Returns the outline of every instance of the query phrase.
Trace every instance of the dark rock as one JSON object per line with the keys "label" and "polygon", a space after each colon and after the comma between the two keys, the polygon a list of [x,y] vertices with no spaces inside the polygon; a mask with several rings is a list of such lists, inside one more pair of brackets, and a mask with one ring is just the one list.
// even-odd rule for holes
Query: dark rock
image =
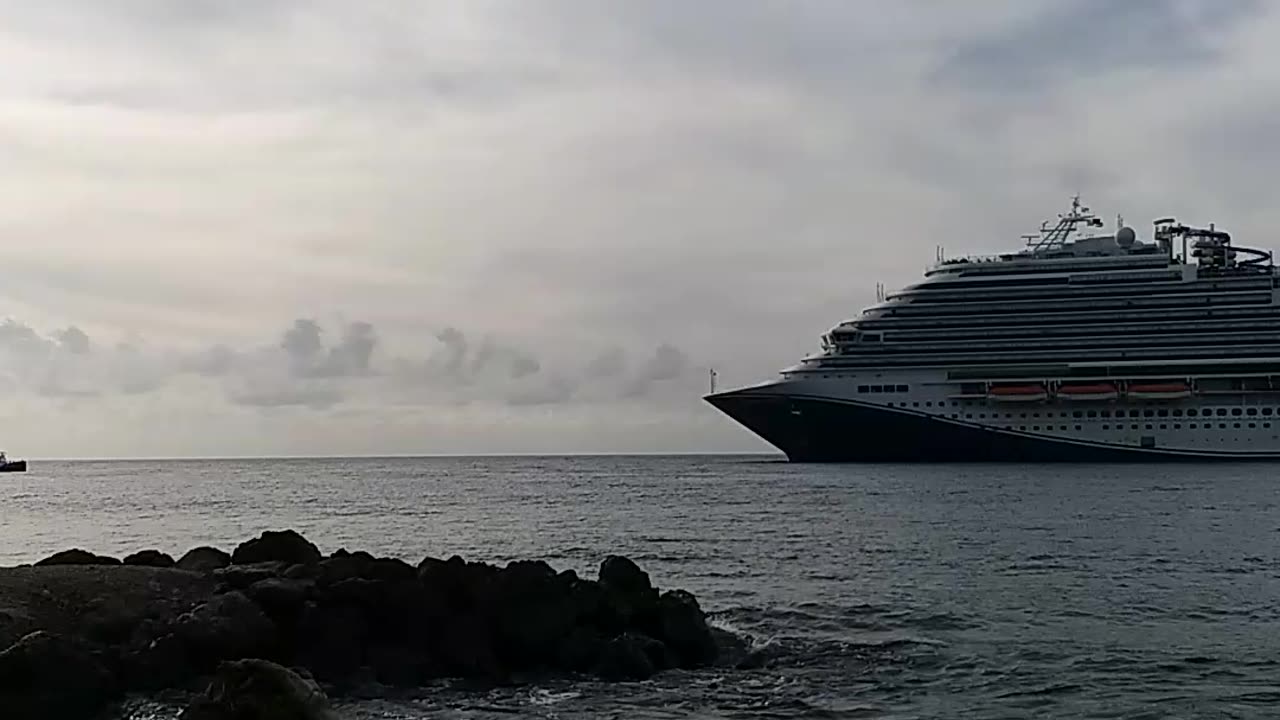
{"label": "dark rock", "polygon": [[153,567],[162,568],[172,568],[176,564],[173,558],[168,554],[155,550],[144,550],[126,556],[123,561],[124,565]]}
{"label": "dark rock", "polygon": [[276,578],[286,569],[282,563],[261,563],[249,565],[233,565],[213,571],[212,575],[221,585],[234,590],[244,590],[253,585],[264,580]]}
{"label": "dark rock", "polygon": [[246,591],[247,596],[261,607],[268,617],[278,624],[292,624],[301,612],[305,603],[314,589],[314,582],[305,580],[293,580],[271,577],[253,583]]}
{"label": "dark rock", "polygon": [[115,645],[127,642],[144,619],[144,608],[110,597],[98,599],[88,604],[82,612],[78,622],[82,635],[91,641],[107,645]]}
{"label": "dark rock", "polygon": [[224,551],[212,547],[202,546],[193,549],[184,554],[176,563],[178,569],[196,572],[209,572],[226,567],[231,564],[231,556]]}
{"label": "dark rock", "polygon": [[561,641],[556,651],[557,668],[574,672],[587,672],[595,668],[600,660],[605,641],[602,635],[594,629],[580,626],[575,628],[565,637]]}
{"label": "dark rock", "polygon": [[120,559],[107,556],[100,556],[77,548],[59,552],[34,564],[38,566],[69,565],[121,565]]}
{"label": "dark rock", "polygon": [[185,709],[180,716],[180,720],[338,720],[338,716],[331,710],[329,701],[316,683],[283,666],[261,659],[244,659],[220,664],[216,675],[202,696]]}
{"label": "dark rock", "polygon": [[618,636],[603,646],[595,673],[607,681],[644,680],[652,677],[659,668],[653,661],[663,656],[665,649],[659,641],[640,635],[629,633]]}
{"label": "dark rock", "polygon": [[310,670],[318,680],[338,685],[349,685],[356,673],[365,663],[365,652],[368,645],[369,632],[365,615],[358,607],[329,601],[324,604],[312,601],[305,604],[296,623],[294,661]]}
{"label": "dark rock", "polygon": [[725,667],[733,667],[737,666],[746,659],[751,650],[748,639],[717,627],[710,627],[710,633],[717,647],[717,665]]}
{"label": "dark rock", "polygon": [[281,531],[265,531],[258,538],[247,541],[238,546],[232,554],[232,564],[247,564],[278,561],[288,564],[314,564],[319,562],[322,556],[318,548],[292,529]]}
{"label": "dark rock", "polygon": [[97,713],[116,693],[114,678],[94,652],[80,641],[44,631],[36,631],[25,636],[0,654],[0,713],[3,717],[34,720],[48,718],[87,718]]}
{"label": "dark rock", "polygon": [[357,552],[323,559],[319,564],[317,579],[322,584],[332,584],[345,580],[358,578],[385,581],[402,581],[415,580],[418,574],[414,567],[400,560],[392,558],[376,558],[367,553]]}
{"label": "dark rock", "polygon": [[121,655],[120,663],[122,679],[129,690],[146,691],[156,691],[183,686],[203,670],[192,667],[186,643],[174,633],[166,633],[124,651]]}
{"label": "dark rock", "polygon": [[235,591],[216,596],[178,619],[173,632],[181,640],[195,670],[212,669],[221,660],[255,657],[270,657],[276,649],[276,627],[257,605],[241,592]]}
{"label": "dark rock", "polygon": [[683,590],[672,590],[662,594],[659,603],[661,630],[661,639],[675,655],[679,666],[685,668],[694,668],[708,666],[715,662],[718,650],[717,644],[708,627],[705,616],[693,595]]}
{"label": "dark rock", "polygon": [[507,671],[499,661],[494,649],[491,624],[477,612],[469,612],[453,616],[442,626],[436,643],[432,649],[435,657],[448,675],[457,677],[478,678],[502,682],[507,679]]}
{"label": "dark rock", "polygon": [[300,564],[295,564],[288,567],[281,573],[281,577],[293,580],[315,580],[321,575],[318,567],[314,565]]}
{"label": "dark rock", "polygon": [[488,607],[496,638],[496,651],[505,666],[516,669],[534,669],[554,666],[560,644],[575,627],[578,618],[571,596],[571,581],[561,579],[549,565],[540,561],[512,562],[493,577]]}
{"label": "dark rock", "polygon": [[440,669],[427,653],[420,649],[397,645],[376,645],[368,649],[367,662],[378,683],[394,687],[416,687],[440,675]]}
{"label": "dark rock", "polygon": [[642,593],[653,589],[649,576],[628,558],[620,556],[609,556],[602,562],[599,574],[599,580],[601,584],[612,590],[626,594]]}

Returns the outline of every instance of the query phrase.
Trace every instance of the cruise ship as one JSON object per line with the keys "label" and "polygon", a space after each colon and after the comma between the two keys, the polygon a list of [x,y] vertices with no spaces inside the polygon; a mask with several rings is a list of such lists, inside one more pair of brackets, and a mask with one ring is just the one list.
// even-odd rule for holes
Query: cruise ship
{"label": "cruise ship", "polygon": [[1280,459],[1280,288],[1271,252],[1233,245],[1231,235],[1215,227],[1190,227],[1170,218],[1156,220],[1150,242],[1118,220],[1113,232],[1076,197],[1068,211],[1028,236],[1023,250],[991,257],[938,258],[919,282],[893,293],[822,335],[822,349],[787,369],[775,381],[705,396],[705,400],[798,462],[1223,460]]}

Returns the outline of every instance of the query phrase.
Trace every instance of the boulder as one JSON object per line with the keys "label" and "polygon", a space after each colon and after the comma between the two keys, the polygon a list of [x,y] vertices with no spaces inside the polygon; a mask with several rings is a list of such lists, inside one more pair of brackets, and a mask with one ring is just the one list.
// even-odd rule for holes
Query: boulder
{"label": "boulder", "polygon": [[294,632],[296,638],[293,657],[294,662],[307,668],[321,681],[338,685],[348,685],[364,665],[369,632],[365,614],[355,606],[329,601],[324,604],[310,600],[304,606],[297,621]]}
{"label": "boulder", "polygon": [[328,700],[315,681],[280,665],[261,659],[244,659],[221,663],[215,676],[203,694],[182,712],[179,720],[338,720],[338,716],[332,711]]}
{"label": "boulder", "polygon": [[77,548],[59,552],[34,564],[38,566],[71,565],[121,565],[120,559],[97,555],[82,549]]}
{"label": "boulder", "polygon": [[93,651],[80,641],[45,631],[36,631],[25,636],[0,654],[0,712],[4,717],[33,720],[47,718],[72,719],[93,717],[116,694],[113,677]]}
{"label": "boulder", "polygon": [[659,641],[633,633],[626,633],[611,640],[603,646],[594,672],[603,679],[610,681],[644,680],[653,676],[660,667],[653,660],[662,658],[666,650]]}
{"label": "boulder", "polygon": [[718,650],[716,640],[706,622],[705,615],[692,594],[682,590],[672,590],[662,594],[659,601],[659,611],[661,630],[661,639],[674,654],[680,667],[688,669],[708,666],[716,661]]}
{"label": "boulder", "polygon": [[560,645],[575,627],[578,618],[571,594],[573,579],[569,577],[562,578],[544,561],[520,561],[509,564],[493,578],[487,604],[496,642],[495,650],[505,666],[513,669],[528,670],[554,667]]}
{"label": "boulder", "polygon": [[314,583],[307,580],[292,580],[272,577],[261,580],[248,587],[245,594],[251,599],[274,621],[278,623],[286,622],[291,624],[301,612],[305,603],[314,590]]}
{"label": "boulder", "polygon": [[246,565],[232,565],[212,571],[211,575],[225,588],[235,590],[244,590],[253,585],[264,580],[276,578],[282,575],[287,568],[282,563],[274,562]]}
{"label": "boulder", "polygon": [[176,563],[178,569],[196,572],[209,572],[226,567],[231,564],[231,556],[226,552],[212,547],[202,546],[193,549],[184,554]]}
{"label": "boulder", "polygon": [[257,538],[244,542],[235,549],[231,558],[233,564],[247,564],[267,562],[282,562],[288,565],[299,564],[314,564],[319,562],[322,556],[318,548],[294,530],[265,531]]}
{"label": "boulder", "polygon": [[217,661],[250,657],[269,657],[276,649],[276,627],[257,605],[241,592],[234,591],[217,596],[180,617],[176,623],[173,634],[181,641],[194,669],[198,671],[215,668]]}
{"label": "boulder", "polygon": [[137,552],[126,556],[123,561],[124,565],[153,567],[162,568],[172,568],[176,564],[173,558],[169,555],[157,550],[150,549]]}
{"label": "boulder", "polygon": [[642,570],[630,559],[620,556],[609,556],[602,562],[599,573],[599,580],[601,584],[614,591],[626,594],[642,593],[653,589],[648,574]]}

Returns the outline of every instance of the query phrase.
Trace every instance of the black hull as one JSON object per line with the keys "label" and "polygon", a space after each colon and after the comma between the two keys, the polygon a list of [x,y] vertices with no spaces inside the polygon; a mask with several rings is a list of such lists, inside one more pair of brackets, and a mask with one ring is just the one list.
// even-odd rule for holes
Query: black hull
{"label": "black hull", "polygon": [[27,472],[27,462],[23,460],[19,461],[7,462],[0,465],[0,472]]}
{"label": "black hull", "polygon": [[986,427],[908,410],[809,396],[792,396],[744,391],[708,396],[706,400],[797,462],[1127,462],[1231,460],[1280,460],[1280,453],[1195,452],[1154,447],[1124,446],[1064,438],[1052,438]]}

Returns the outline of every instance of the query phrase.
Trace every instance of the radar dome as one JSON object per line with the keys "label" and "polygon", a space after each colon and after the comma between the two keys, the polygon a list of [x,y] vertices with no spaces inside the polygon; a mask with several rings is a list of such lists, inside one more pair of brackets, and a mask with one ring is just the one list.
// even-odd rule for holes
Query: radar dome
{"label": "radar dome", "polygon": [[1116,233],[1115,240],[1119,246],[1127,248],[1132,246],[1136,240],[1136,233],[1133,228],[1126,226],[1120,228]]}

